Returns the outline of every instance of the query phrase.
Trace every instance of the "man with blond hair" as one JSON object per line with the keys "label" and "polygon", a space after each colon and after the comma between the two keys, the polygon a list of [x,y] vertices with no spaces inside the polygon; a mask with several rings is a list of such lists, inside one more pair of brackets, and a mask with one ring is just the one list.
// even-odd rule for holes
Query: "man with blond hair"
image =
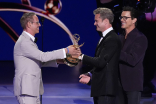
{"label": "man with blond hair", "polygon": [[43,66],[58,67],[58,63],[62,62],[62,59],[66,58],[66,53],[68,53],[75,57],[79,56],[81,54],[80,50],[75,48],[72,46],[68,46],[67,48],[63,48],[61,49],[48,52],[43,52],[39,50],[35,42],[35,34],[39,33],[39,27],[41,26],[39,22],[38,18],[35,13],[31,12],[29,13],[25,13],[21,18],[20,22],[23,29],[23,31],[19,38],[18,39],[14,47],[14,60],[15,68],[14,87],[14,95],[15,95],[17,99],[19,104],[40,104],[39,95],[42,95],[44,91],[43,86],[41,72],[41,67]]}

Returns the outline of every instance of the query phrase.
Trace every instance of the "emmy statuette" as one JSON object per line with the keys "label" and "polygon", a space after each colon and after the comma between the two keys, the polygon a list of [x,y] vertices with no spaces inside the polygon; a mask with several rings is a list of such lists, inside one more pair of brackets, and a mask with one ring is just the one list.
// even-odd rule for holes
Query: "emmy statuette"
{"label": "emmy statuette", "polygon": [[[78,56],[77,58],[73,58],[72,55],[68,54],[66,54],[66,58],[64,59],[64,63],[69,66],[72,67],[77,65],[79,61]],[[78,45],[78,41],[80,40],[80,36],[78,34],[74,34],[73,37],[76,42],[72,45],[76,48],[79,48],[84,45],[84,43],[80,45]]]}

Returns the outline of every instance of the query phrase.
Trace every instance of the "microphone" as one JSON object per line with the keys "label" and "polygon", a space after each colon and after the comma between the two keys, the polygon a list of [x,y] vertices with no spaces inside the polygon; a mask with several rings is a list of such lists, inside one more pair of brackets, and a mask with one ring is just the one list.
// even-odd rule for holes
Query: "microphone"
{"label": "microphone", "polygon": [[40,18],[42,25],[45,19],[44,17],[40,17],[42,18],[41,19]]}

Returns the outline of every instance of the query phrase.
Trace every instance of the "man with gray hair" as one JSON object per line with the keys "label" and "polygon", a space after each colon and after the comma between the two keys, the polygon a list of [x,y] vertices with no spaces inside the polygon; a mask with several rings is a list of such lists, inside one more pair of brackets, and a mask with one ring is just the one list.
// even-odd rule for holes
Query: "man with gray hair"
{"label": "man with gray hair", "polygon": [[72,46],[68,46],[67,48],[63,48],[61,49],[48,52],[43,52],[39,50],[35,42],[35,37],[34,37],[36,33],[39,33],[39,27],[41,26],[39,22],[38,18],[35,13],[31,12],[29,13],[25,13],[21,18],[20,22],[23,29],[23,32],[18,39],[14,47],[14,60],[15,68],[14,87],[14,95],[15,95],[17,99],[19,104],[40,104],[39,95],[39,94],[42,95],[44,91],[43,86],[41,72],[41,67],[43,66],[58,67],[58,64],[56,63],[62,63],[62,59],[66,58],[66,53],[68,53],[72,55],[73,57],[77,57],[81,54],[80,50],[75,48]]}
{"label": "man with gray hair", "polygon": [[107,8],[97,8],[94,12],[95,17],[95,21],[94,25],[96,26],[96,30],[100,32],[102,32],[100,41],[99,42],[95,52],[95,56],[93,57],[82,54],[81,57],[79,57],[82,61],[82,63],[93,67],[90,72],[83,74],[80,75],[80,83],[87,84],[88,84],[91,79],[91,97],[93,97],[94,103],[95,104],[114,104],[115,99],[117,91],[118,83],[118,65],[121,47],[121,43],[118,36],[114,31],[112,27],[112,23],[114,19],[114,16],[111,10]]}

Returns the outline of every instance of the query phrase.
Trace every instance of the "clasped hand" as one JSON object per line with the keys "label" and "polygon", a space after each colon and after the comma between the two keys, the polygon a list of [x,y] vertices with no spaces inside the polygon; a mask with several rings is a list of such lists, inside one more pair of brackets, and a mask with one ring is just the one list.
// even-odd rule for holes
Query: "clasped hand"
{"label": "clasped hand", "polygon": [[69,51],[68,55],[69,53],[72,57],[73,58],[77,58],[82,54],[80,48],[75,48],[74,45],[69,45],[71,46],[68,46]]}

